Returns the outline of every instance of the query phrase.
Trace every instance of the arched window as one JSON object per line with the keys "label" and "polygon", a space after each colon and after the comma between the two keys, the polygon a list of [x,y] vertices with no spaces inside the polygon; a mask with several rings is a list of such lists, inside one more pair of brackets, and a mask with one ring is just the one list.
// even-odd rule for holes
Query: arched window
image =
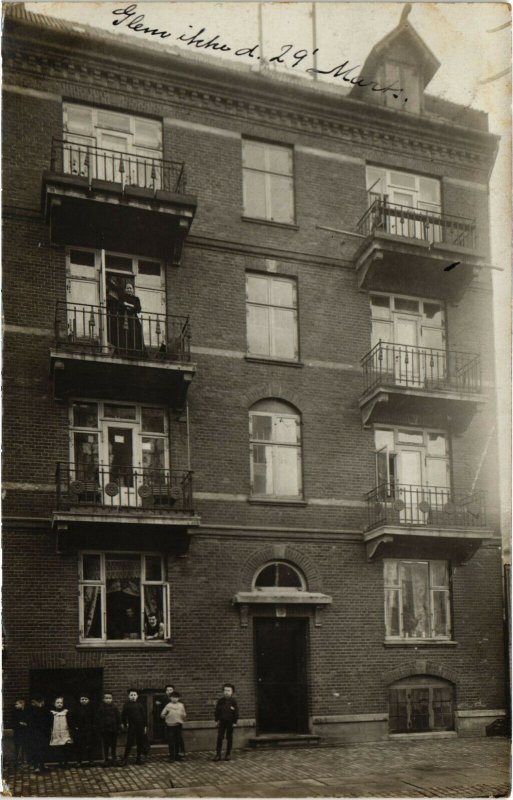
{"label": "arched window", "polygon": [[254,577],[253,586],[256,589],[276,589],[292,591],[307,589],[305,579],[298,569],[286,562],[280,561],[276,561],[267,564],[260,568]]}
{"label": "arched window", "polygon": [[389,710],[389,729],[391,733],[413,733],[450,730],[454,729],[453,693],[453,685],[447,681],[430,675],[416,675],[401,680],[390,687]]}
{"label": "arched window", "polygon": [[292,406],[279,400],[269,399],[257,402],[250,411],[250,444],[251,490],[254,496],[281,498],[298,498],[302,496],[301,424],[299,412]]}

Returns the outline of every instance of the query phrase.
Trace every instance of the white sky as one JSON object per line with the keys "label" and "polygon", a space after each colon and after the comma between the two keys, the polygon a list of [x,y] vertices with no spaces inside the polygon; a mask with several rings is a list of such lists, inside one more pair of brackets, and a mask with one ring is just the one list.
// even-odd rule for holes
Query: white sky
{"label": "white sky", "polygon": [[[488,81],[511,66],[511,28],[492,30],[511,21],[510,8],[506,3],[430,3],[414,2],[409,20],[442,65],[428,87],[427,92],[488,112],[490,129],[502,137],[498,159],[492,176],[490,198],[492,229],[492,263],[505,269],[494,274],[497,365],[502,472],[503,505],[507,513],[511,498],[510,485],[510,318],[511,132],[511,74]],[[190,53],[192,48],[177,40],[178,35],[192,33],[204,27],[209,37],[214,35],[234,49],[251,46],[259,42],[259,2],[158,2],[138,0],[138,13],[145,14],[145,24],[171,32],[172,36],[164,40],[153,37],[153,46],[181,48]],[[335,2],[315,2],[317,59],[319,67],[334,67],[348,59],[352,65],[362,64],[373,45],[397,25],[404,5],[400,3],[364,2],[343,3]],[[279,54],[282,44],[294,44],[294,51],[313,48],[312,19],[312,3],[278,0],[261,4],[264,57]],[[128,36],[141,43],[146,37],[123,26],[112,27],[112,9],[126,8],[132,0],[92,3],[70,1],[55,3],[40,2],[26,3],[28,9],[106,29],[117,36]],[[251,60],[194,48],[193,52],[217,60],[227,58],[250,65]],[[313,65],[312,59],[306,59],[297,68],[275,65],[273,69],[284,70],[308,78],[305,68]],[[509,526],[506,515],[502,525]]]}

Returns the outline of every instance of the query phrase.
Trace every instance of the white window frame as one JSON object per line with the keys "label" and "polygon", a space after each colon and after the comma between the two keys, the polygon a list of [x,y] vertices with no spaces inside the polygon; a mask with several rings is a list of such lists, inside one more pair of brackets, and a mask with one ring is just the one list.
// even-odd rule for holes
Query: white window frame
{"label": "white window frame", "polygon": [[[368,163],[366,170],[366,186],[368,191],[377,196],[390,195],[390,191],[396,190],[410,193],[414,195],[416,201],[413,207],[420,210],[429,210],[436,213],[442,213],[442,206],[441,181],[437,176],[424,175],[417,173],[411,173],[404,170],[386,167]],[[434,203],[428,200],[422,199],[421,180],[431,180],[437,184],[439,192],[439,203]],[[404,186],[393,181],[392,178],[392,173],[405,176],[405,178],[412,179],[414,183],[413,187]],[[381,173],[380,181],[381,183],[381,189],[375,185],[376,179],[372,181],[369,176],[370,169]]]}
{"label": "white window frame", "polygon": [[[451,607],[452,579],[449,562],[442,559],[437,560],[409,559],[383,559],[384,588],[384,606],[385,640],[416,643],[426,641],[452,641],[452,611]],[[400,577],[400,564],[420,564],[427,565],[428,574],[427,581],[427,595],[429,599],[428,622],[428,637],[412,637],[405,635],[403,627],[403,616],[404,602]],[[445,597],[445,610],[447,621],[448,633],[444,635],[434,635],[434,593],[443,593]],[[398,600],[399,618],[399,635],[393,635],[387,629],[387,597],[389,592],[395,592]],[[447,584],[442,586],[434,583],[432,564],[442,564],[446,566]],[[397,565],[398,583],[387,583],[386,576],[386,566],[393,563]]]}
{"label": "white window frame", "polygon": [[[247,334],[247,356],[258,358],[266,358],[273,360],[298,361],[299,357],[298,340],[298,313],[297,282],[296,278],[285,276],[269,275],[264,273],[248,272],[246,276],[246,302]],[[273,318],[273,309],[287,310],[291,312],[292,320],[290,331],[292,348],[294,353],[293,358],[279,353],[275,340],[275,334]],[[267,351],[262,353],[251,350],[251,341],[250,332],[251,328],[250,317],[250,307],[267,309],[267,332],[268,346]],[[273,288],[276,283],[286,283],[292,287],[293,304],[289,306],[281,304],[273,303]],[[256,278],[266,282],[268,302],[264,303],[250,299],[249,284],[249,278]]]}
{"label": "white window frame", "polygon": [[[245,143],[256,144],[264,149],[265,168],[261,169],[254,167],[244,166],[244,158],[242,167],[244,215],[249,218],[265,220],[279,224],[291,225],[295,224],[295,204],[294,151],[293,146],[266,142],[244,136],[242,140],[242,152],[244,156]],[[273,176],[289,178],[291,182],[291,194],[290,199],[291,215],[289,220],[285,221],[275,219],[273,211]],[[264,187],[265,213],[261,218],[248,210],[246,204],[247,181],[246,177],[249,173],[257,173],[264,176]],[[289,172],[278,172],[270,168],[270,151],[274,150],[288,151],[291,155],[291,168]]]}
{"label": "white window frame", "polygon": [[[259,567],[257,571],[255,572],[252,583],[252,590],[269,593],[274,592],[278,594],[286,593],[293,594],[299,591],[306,591],[307,589],[306,579],[299,569],[291,563],[281,560],[274,560],[266,563]],[[270,566],[274,566],[276,568],[281,565],[284,565],[293,571],[297,576],[300,583],[300,587],[284,587],[277,585],[267,587],[258,587],[256,584],[258,578],[261,573]]]}
{"label": "white window frame", "polygon": [[[116,111],[85,105],[79,103],[65,102],[63,106],[63,130],[72,136],[83,137],[90,140],[90,143],[101,149],[100,139],[102,132],[126,137],[128,147],[126,152],[143,157],[163,159],[162,136],[162,125],[161,121],[127,113],[126,111]],[[68,111],[69,107],[74,108],[78,107],[91,113],[92,134],[78,131],[68,132]],[[136,123],[143,123],[153,125],[158,132],[159,146],[154,148],[136,144],[137,135],[136,128]],[[128,130],[119,129],[115,127],[102,127],[98,118],[101,113],[112,113],[125,118],[128,123]]]}
{"label": "white window frame", "polygon": [[[291,412],[267,411],[250,410],[249,415],[250,459],[250,469],[251,491],[253,497],[258,498],[280,499],[285,500],[291,499],[295,500],[302,499],[303,495],[302,464],[302,442],[301,419],[300,414]],[[281,495],[276,493],[275,488],[276,464],[278,460],[277,454],[280,448],[293,448],[297,456],[298,469],[297,473],[298,479],[298,492],[294,495]],[[253,489],[254,485],[254,474],[253,451],[254,446],[263,446],[272,448],[273,469],[273,492],[264,494],[256,494]],[[293,443],[276,442],[274,438],[275,421],[276,417],[294,420],[296,425],[297,437],[297,441]],[[271,417],[273,438],[270,440],[254,439],[252,435],[252,421],[255,416],[267,417]]]}
{"label": "white window frame", "polygon": [[[79,643],[84,644],[93,644],[102,643],[107,645],[126,646],[143,643],[150,647],[169,640],[171,635],[171,620],[170,587],[166,572],[166,560],[162,553],[154,552],[143,553],[135,551],[116,551],[84,550],[79,553],[78,565],[79,569],[78,581],[79,585]],[[140,557],[140,603],[141,607],[140,620],[141,638],[128,640],[107,638],[107,585],[106,560],[110,555],[122,553],[123,555],[130,556],[136,555]],[[158,640],[147,640],[144,636],[144,587],[148,586],[163,586],[163,609],[164,639]],[[83,588],[88,586],[99,587],[102,605],[101,622],[101,637],[95,638],[85,636],[83,627],[84,611],[84,595]],[[100,580],[84,580],[83,575],[83,556],[100,556]],[[146,557],[160,557],[162,581],[150,581],[146,579]]]}

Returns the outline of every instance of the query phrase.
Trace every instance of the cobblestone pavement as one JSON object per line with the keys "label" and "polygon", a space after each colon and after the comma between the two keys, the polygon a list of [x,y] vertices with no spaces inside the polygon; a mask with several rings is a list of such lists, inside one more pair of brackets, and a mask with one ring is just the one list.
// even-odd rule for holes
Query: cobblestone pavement
{"label": "cobblestone pavement", "polygon": [[510,788],[510,749],[508,740],[501,738],[455,739],[392,741],[365,744],[285,749],[235,751],[230,762],[213,763],[211,753],[192,753],[182,762],[170,764],[164,755],[152,755],[144,765],[130,764],[127,768],[53,769],[48,773],[36,775],[26,767],[15,770],[8,764],[4,776],[4,795],[18,796],[179,797],[474,797],[508,796]]}

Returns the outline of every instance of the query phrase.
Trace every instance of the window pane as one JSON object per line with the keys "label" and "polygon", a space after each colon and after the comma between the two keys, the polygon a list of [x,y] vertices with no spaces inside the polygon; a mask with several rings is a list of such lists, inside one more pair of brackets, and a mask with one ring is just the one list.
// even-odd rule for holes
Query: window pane
{"label": "window pane", "polygon": [[434,433],[430,432],[428,435],[428,443],[427,448],[429,455],[438,456],[446,456],[446,436],[442,433]]}
{"label": "window pane", "polygon": [[99,109],[97,113],[98,127],[103,128],[111,129],[128,133],[130,133],[130,119],[129,115]]}
{"label": "window pane", "polygon": [[296,588],[302,588],[302,582],[296,570],[284,563],[278,563],[278,578],[277,583],[279,587]]}
{"label": "window pane", "polygon": [[98,439],[97,434],[91,434],[84,432],[74,432],[73,438],[74,446],[74,455],[75,459],[74,468],[70,475],[71,480],[84,482],[89,485],[84,487],[84,491],[90,489],[89,484],[98,482],[98,466],[99,462],[98,451]]}
{"label": "window pane", "polygon": [[423,309],[424,317],[428,320],[434,325],[442,326],[442,309],[440,305],[436,303],[432,303],[424,301],[423,305]]}
{"label": "window pane", "polygon": [[257,587],[263,588],[264,587],[274,587],[276,584],[276,564],[270,564],[263,568],[256,578],[255,585]]}
{"label": "window pane", "polygon": [[259,355],[268,356],[271,354],[270,343],[269,318],[269,307],[248,305],[247,314],[248,353],[251,355]]}
{"label": "window pane", "polygon": [[272,440],[272,416],[258,415],[254,414],[251,418],[252,422],[252,440],[268,441]]}
{"label": "window pane", "polygon": [[423,563],[406,563],[402,562],[400,568],[403,614],[403,634],[407,637],[425,638],[430,634],[428,625],[429,619],[428,565]]}
{"label": "window pane", "polygon": [[82,574],[83,580],[94,581],[92,580],[100,581],[101,577],[101,558],[99,554],[84,554],[82,557]]}
{"label": "window pane", "polygon": [[398,430],[398,439],[400,442],[412,444],[423,444],[424,440],[423,431],[416,431]]}
{"label": "window pane", "polygon": [[69,255],[70,261],[72,264],[84,266],[95,267],[95,256],[94,252],[83,251],[79,250],[70,250]]}
{"label": "window pane", "polygon": [[94,639],[98,639],[102,638],[102,632],[101,628],[102,620],[102,607],[101,586],[82,586],[83,600],[83,610],[82,629],[84,638]]}
{"label": "window pane", "polygon": [[161,485],[165,480],[165,476],[162,471],[165,470],[165,443],[163,438],[143,436],[141,441],[142,451],[142,462],[145,480],[153,480]]}
{"label": "window pane", "polygon": [[271,308],[271,355],[283,358],[294,359],[297,357],[297,331],[296,312],[288,309]]}
{"label": "window pane", "polygon": [[293,188],[293,182],[291,178],[272,175],[270,177],[271,203],[271,212],[270,217],[273,221],[290,223],[294,222]]}
{"label": "window pane", "polygon": [[366,184],[367,191],[369,191],[373,194],[383,194],[385,190],[385,175],[384,170],[373,167],[367,167]]}
{"label": "window pane", "polygon": [[266,206],[265,174],[255,172],[245,169],[243,172],[243,190],[244,212],[246,216],[265,219],[267,215]]}
{"label": "window pane", "polygon": [[81,106],[70,105],[66,105],[66,123],[67,131],[90,136],[93,135],[92,110]]}
{"label": "window pane", "polygon": [[391,171],[390,176],[390,183],[396,186],[405,187],[411,189],[416,189],[416,179],[415,175],[410,174],[401,172]]}
{"label": "window pane", "polygon": [[96,403],[77,403],[73,403],[73,424],[78,427],[98,428],[98,411]]}
{"label": "window pane", "polygon": [[444,590],[439,591],[437,590],[432,592],[433,602],[433,637],[448,637],[450,634],[449,609],[449,605],[448,601],[449,597],[448,592]]}
{"label": "window pane", "polygon": [[132,272],[133,268],[133,263],[132,259],[120,256],[110,254],[106,254],[105,259],[106,267],[109,269],[113,269],[123,271]]}
{"label": "window pane", "polygon": [[246,140],[243,140],[242,147],[242,151],[243,167],[251,167],[256,169],[265,170],[265,146],[263,143]]}
{"label": "window pane", "polygon": [[249,301],[264,304],[269,304],[269,297],[270,279],[265,276],[258,276],[247,274],[247,297]]}
{"label": "window pane", "polygon": [[293,158],[292,149],[287,147],[279,147],[268,145],[268,167],[271,172],[275,173],[279,173],[283,175],[292,175]]}
{"label": "window pane", "polygon": [[165,627],[164,622],[164,586],[145,586],[143,590],[144,592],[144,629],[145,639],[156,640],[164,638]]}
{"label": "window pane", "polygon": [[160,262],[156,261],[151,261],[140,259],[138,261],[138,271],[139,275],[160,276],[161,272],[161,266]]}
{"label": "window pane", "polygon": [[420,201],[436,205],[440,205],[440,184],[438,180],[424,177],[419,177],[419,199]]}
{"label": "window pane", "polygon": [[300,492],[300,476],[298,460],[298,452],[297,448],[281,447],[275,447],[275,495],[285,497],[290,496],[297,497]]}
{"label": "window pane", "polygon": [[113,419],[122,419],[135,420],[136,416],[136,406],[125,406],[114,404],[109,404],[105,403],[104,408],[104,416]]}
{"label": "window pane", "polygon": [[391,430],[385,430],[379,429],[375,431],[375,439],[376,449],[379,450],[386,448],[392,451],[394,448],[394,432]]}
{"label": "window pane", "polygon": [[400,636],[399,596],[399,591],[396,589],[391,589],[387,588],[385,591],[385,614],[386,636]]}
{"label": "window pane", "polygon": [[145,579],[148,581],[162,581],[162,559],[160,556],[150,555],[145,556]]}
{"label": "window pane", "polygon": [[281,443],[288,443],[295,444],[299,442],[299,426],[296,418],[275,416],[274,419],[274,434],[273,441]]}
{"label": "window pane", "polygon": [[135,119],[135,146],[153,149],[160,149],[161,145],[161,127],[159,122],[147,120],[141,120]]}
{"label": "window pane", "polygon": [[278,306],[282,306],[290,308],[296,308],[296,284],[294,280],[271,279],[271,304]]}
{"label": "window pane", "polygon": [[453,728],[454,724],[452,706],[452,689],[449,687],[433,687],[433,705],[434,729],[438,729],[449,730]]}
{"label": "window pane", "polygon": [[258,495],[269,495],[273,493],[273,473],[272,450],[272,446],[253,445],[252,451],[253,467],[253,492]]}
{"label": "window pane", "polygon": [[141,569],[139,556],[122,555],[106,556],[107,621],[107,639],[141,639],[141,627],[140,614],[141,610],[140,583]]}
{"label": "window pane", "polygon": [[398,561],[384,561],[384,575],[385,585],[398,585],[399,580],[398,575]]}
{"label": "window pane", "polygon": [[448,570],[447,563],[443,561],[430,561],[431,577],[431,586],[444,587],[449,585],[448,574]]}
{"label": "window pane", "polygon": [[419,310],[419,302],[416,300],[412,300],[404,298],[395,298],[395,311],[402,311],[413,312],[417,313]]}
{"label": "window pane", "polygon": [[143,407],[141,410],[142,431],[147,431],[163,433],[165,432],[165,420],[164,409],[158,408]]}
{"label": "window pane", "polygon": [[376,295],[371,295],[371,304],[372,316],[385,319],[390,319],[390,298],[386,296]]}

